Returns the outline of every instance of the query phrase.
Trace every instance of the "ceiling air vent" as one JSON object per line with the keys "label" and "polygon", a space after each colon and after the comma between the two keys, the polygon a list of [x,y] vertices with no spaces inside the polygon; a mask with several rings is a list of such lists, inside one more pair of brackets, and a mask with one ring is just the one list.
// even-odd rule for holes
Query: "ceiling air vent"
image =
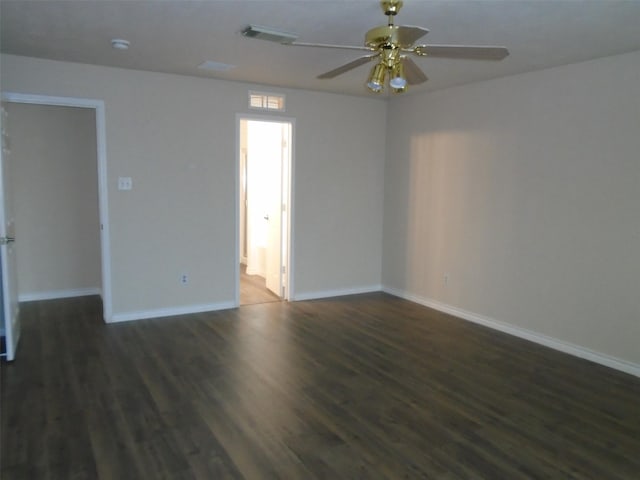
{"label": "ceiling air vent", "polygon": [[287,44],[291,43],[297,39],[297,35],[295,34],[279,31],[272,28],[254,25],[247,25],[241,32],[244,36],[283,44]]}
{"label": "ceiling air vent", "polygon": [[206,61],[197,66],[198,69],[212,71],[217,71],[222,72],[230,70],[236,67],[235,65],[227,64],[219,62],[213,61]]}

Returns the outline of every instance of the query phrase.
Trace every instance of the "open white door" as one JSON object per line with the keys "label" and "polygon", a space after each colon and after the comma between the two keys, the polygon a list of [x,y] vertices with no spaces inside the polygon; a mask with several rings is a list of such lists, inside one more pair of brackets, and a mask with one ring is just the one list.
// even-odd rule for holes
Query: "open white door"
{"label": "open white door", "polygon": [[[275,155],[272,164],[268,170],[269,174],[266,180],[269,190],[269,205],[267,206],[268,216],[268,222],[266,256],[266,284],[267,288],[277,295],[283,297],[282,285],[283,272],[282,251],[282,207],[283,203],[282,192],[282,155]],[[282,148],[282,144],[277,135],[275,135],[276,142],[274,153],[277,153]],[[280,126],[279,124],[273,124],[277,133]]]}
{"label": "open white door", "polygon": [[7,117],[3,104],[0,119],[0,125],[2,132],[2,147],[0,151],[0,267],[2,283],[2,294],[3,332],[5,343],[5,356],[8,361],[14,360],[17,346],[20,335],[19,308],[17,286],[17,273],[15,253],[15,229],[10,187],[11,181],[10,143],[6,130]]}

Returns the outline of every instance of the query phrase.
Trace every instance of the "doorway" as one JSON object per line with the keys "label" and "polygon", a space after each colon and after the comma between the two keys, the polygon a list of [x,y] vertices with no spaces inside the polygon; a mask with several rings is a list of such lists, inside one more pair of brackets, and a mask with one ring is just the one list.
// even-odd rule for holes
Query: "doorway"
{"label": "doorway", "polygon": [[19,302],[100,294],[102,290],[101,280],[97,167],[96,151],[95,112],[85,108],[11,103],[5,105],[10,120],[8,125],[13,161],[12,194],[14,203],[15,233],[20,242],[16,253]]}
{"label": "doorway", "polygon": [[240,117],[238,126],[239,136],[239,187],[238,244],[239,258],[238,305],[245,305],[280,301],[289,298],[290,282],[289,268],[291,231],[290,226],[291,210],[290,199],[293,122],[261,117]]}
{"label": "doorway", "polygon": [[[97,182],[97,212],[98,244],[96,251],[98,265],[93,268],[97,273],[96,288],[86,289],[65,288],[61,290],[54,288],[55,291],[44,292],[44,296],[66,296],[99,292],[102,298],[103,312],[103,319],[107,322],[111,321],[112,310],[109,235],[108,227],[106,154],[105,115],[104,101],[99,100],[79,98],[46,96],[4,92],[1,99],[6,105],[17,104],[71,108],[90,112],[90,116],[85,120],[95,125],[93,146],[95,153],[92,182]],[[3,261],[2,290],[4,301],[4,334],[7,340],[6,353],[7,360],[14,360],[20,329],[19,316],[13,322],[9,319],[11,312],[7,305],[18,301],[17,276],[4,271],[7,262]],[[0,204],[5,208],[7,204],[11,204],[12,194],[0,184]],[[83,185],[73,185],[74,190],[85,187]],[[16,237],[16,245],[20,248],[20,239]],[[33,297],[24,300],[37,299],[41,292]],[[7,162],[1,161],[3,169]],[[74,215],[70,218],[77,219],[79,215]],[[91,208],[95,213],[95,203]]]}

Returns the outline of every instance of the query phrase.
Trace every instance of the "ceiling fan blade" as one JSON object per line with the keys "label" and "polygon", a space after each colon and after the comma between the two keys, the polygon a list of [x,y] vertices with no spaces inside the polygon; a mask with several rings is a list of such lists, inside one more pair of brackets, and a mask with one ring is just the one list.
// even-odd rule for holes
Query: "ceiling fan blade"
{"label": "ceiling fan blade", "polygon": [[333,70],[326,72],[322,74],[317,77],[319,79],[330,79],[335,77],[346,72],[366,63],[379,56],[378,53],[374,55],[365,56],[357,59],[339,67]]}
{"label": "ceiling fan blade", "polygon": [[429,57],[460,59],[491,60],[501,60],[508,56],[509,52],[507,48],[499,46],[475,46],[453,45],[420,45],[415,47],[414,51],[419,55],[425,55]]}
{"label": "ceiling fan blade", "polygon": [[415,85],[423,83],[427,81],[428,79],[424,73],[412,59],[404,57],[402,60],[404,67],[405,76],[407,81],[409,85]]}
{"label": "ceiling fan blade", "polygon": [[428,33],[430,33],[428,29],[422,27],[412,26],[397,26],[397,41],[398,45],[402,48],[407,48],[413,45],[414,42]]}
{"label": "ceiling fan blade", "polygon": [[312,43],[296,42],[288,43],[283,45],[293,46],[312,47],[339,49],[355,50],[364,51],[370,51],[374,50],[365,46],[338,45],[332,44]]}

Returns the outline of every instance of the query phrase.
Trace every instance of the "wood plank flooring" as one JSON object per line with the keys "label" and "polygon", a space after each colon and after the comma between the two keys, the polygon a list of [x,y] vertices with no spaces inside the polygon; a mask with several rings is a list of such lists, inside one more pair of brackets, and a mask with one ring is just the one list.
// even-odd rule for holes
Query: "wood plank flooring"
{"label": "wood plank flooring", "polygon": [[99,299],[90,297],[23,304],[23,336],[15,363],[2,365],[1,474],[2,479],[374,479],[397,478],[468,479],[640,479],[640,379],[475,325],[385,294],[372,294],[306,302],[261,304],[218,312],[108,325],[101,322]]}
{"label": "wood plank flooring", "polygon": [[275,302],[281,301],[282,299],[266,288],[266,280],[262,277],[257,275],[248,275],[246,272],[246,265],[240,265],[240,305],[251,305],[260,303]]}

